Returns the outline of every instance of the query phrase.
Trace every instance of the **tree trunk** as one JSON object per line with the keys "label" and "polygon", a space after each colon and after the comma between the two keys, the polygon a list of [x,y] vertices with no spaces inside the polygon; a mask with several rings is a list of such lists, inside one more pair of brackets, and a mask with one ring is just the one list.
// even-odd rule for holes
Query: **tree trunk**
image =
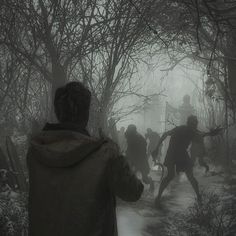
{"label": "tree trunk", "polygon": [[108,121],[108,113],[107,109],[108,111],[106,104],[103,104],[101,110],[99,117],[99,122],[100,120],[99,125],[100,127],[98,128],[101,128],[105,135],[108,135],[109,134]]}
{"label": "tree trunk", "polygon": [[51,113],[50,111],[51,117],[51,121],[55,121],[56,119],[54,113],[54,104],[53,106],[54,101],[55,93],[57,89],[58,88],[65,85],[67,81],[67,77],[65,69],[58,63],[53,63],[52,66],[52,77],[51,94]]}
{"label": "tree trunk", "polygon": [[236,104],[236,41],[235,36],[236,38],[236,32],[235,32],[230,36],[229,43],[229,58],[227,63],[228,75],[228,85],[230,93],[230,95],[233,101],[233,112],[235,112]]}

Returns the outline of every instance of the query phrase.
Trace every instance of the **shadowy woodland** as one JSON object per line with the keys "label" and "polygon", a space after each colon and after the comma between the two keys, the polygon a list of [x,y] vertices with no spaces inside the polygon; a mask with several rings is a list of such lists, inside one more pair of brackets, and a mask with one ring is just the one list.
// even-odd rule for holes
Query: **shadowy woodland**
{"label": "shadowy woodland", "polygon": [[[233,188],[236,184],[235,170],[236,134],[236,1],[227,0],[76,0],[23,0],[2,0],[0,11],[0,172],[1,181],[0,188],[0,231],[7,235],[27,235],[27,171],[25,160],[28,143],[31,136],[41,130],[45,121],[55,121],[52,100],[56,89],[69,81],[76,80],[82,81],[92,92],[92,104],[89,131],[96,136],[100,127],[105,134],[109,133],[108,121],[112,118],[116,123],[131,113],[138,111],[155,96],[161,96],[163,92],[157,89],[156,94],[144,95],[139,91],[141,87],[137,76],[139,67],[150,64],[154,60],[165,58],[164,63],[166,73],[173,70],[179,63],[186,59],[200,68],[203,75],[202,79],[203,89],[198,91],[202,106],[199,118],[206,128],[224,127],[220,137],[210,139],[208,149],[209,162],[220,168],[226,182]],[[208,214],[214,215],[220,196],[209,195],[212,207],[203,212],[196,207],[191,209],[187,216],[193,220],[183,229],[183,223],[167,224],[166,233],[177,229],[185,231],[186,235],[204,235],[198,232],[198,218],[201,213],[208,218]],[[208,235],[232,235],[233,226],[221,222],[217,232],[211,230],[212,225],[217,223],[212,221],[206,226]],[[140,104],[133,105],[125,104],[121,109],[116,106],[121,100],[130,96],[135,96],[143,100]],[[229,220],[227,206],[221,206],[220,213]],[[197,234],[187,232],[192,226]]]}

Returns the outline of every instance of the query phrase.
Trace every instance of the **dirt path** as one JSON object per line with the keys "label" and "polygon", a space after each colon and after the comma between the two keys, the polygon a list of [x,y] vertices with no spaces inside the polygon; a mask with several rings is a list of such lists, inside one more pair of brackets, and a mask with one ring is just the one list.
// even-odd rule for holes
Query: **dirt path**
{"label": "dirt path", "polygon": [[[176,213],[185,209],[193,203],[195,199],[194,193],[189,183],[184,175],[180,175],[179,179],[175,179],[173,182],[163,194],[163,206],[161,210],[154,209],[154,197],[158,193],[150,194],[146,189],[141,199],[136,203],[128,204],[123,202],[119,202],[119,206],[117,211],[119,236],[156,236],[160,235],[160,228],[163,227],[162,220],[165,220],[168,216],[172,216],[175,212]],[[212,189],[212,191],[219,191],[222,181],[222,177],[216,176],[205,176],[201,171],[196,173],[201,189]],[[155,178],[156,182],[156,190],[159,186],[158,178]],[[153,176],[156,173],[152,173]]]}

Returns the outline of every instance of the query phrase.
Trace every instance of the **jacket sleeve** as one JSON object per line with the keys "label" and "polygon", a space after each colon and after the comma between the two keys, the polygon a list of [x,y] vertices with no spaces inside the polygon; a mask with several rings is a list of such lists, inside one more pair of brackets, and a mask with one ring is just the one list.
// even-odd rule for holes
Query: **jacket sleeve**
{"label": "jacket sleeve", "polygon": [[111,159],[109,165],[109,180],[111,189],[112,189],[116,196],[120,198],[125,201],[131,201],[129,202],[137,201],[141,196],[144,187],[142,183],[132,172],[128,164],[123,156],[119,156]]}

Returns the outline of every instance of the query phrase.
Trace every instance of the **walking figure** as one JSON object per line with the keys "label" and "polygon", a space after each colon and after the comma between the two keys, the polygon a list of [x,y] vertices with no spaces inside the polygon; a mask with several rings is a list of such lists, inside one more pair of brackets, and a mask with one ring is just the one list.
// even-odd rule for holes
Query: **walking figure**
{"label": "walking figure", "polygon": [[[152,153],[156,148],[160,140],[160,135],[156,132],[155,132],[150,128],[148,128],[147,131],[146,135],[145,133],[145,138],[150,141],[149,142],[147,149],[147,153],[148,157],[152,155]],[[159,148],[159,152],[156,159],[157,159],[158,162],[162,161],[160,160],[161,156],[161,148]]]}
{"label": "walking figure", "polygon": [[142,135],[137,132],[137,129],[135,125],[131,124],[132,125],[129,125],[125,133],[125,134],[127,141],[127,149],[126,154],[131,167],[133,168],[135,172],[140,172],[142,176],[142,181],[150,186],[150,191],[154,191],[154,182],[150,176],[149,178],[150,168],[148,161],[146,149],[147,147],[147,143],[145,139]]}
{"label": "walking figure", "polygon": [[170,140],[167,152],[165,159],[164,164],[167,168],[168,172],[166,178],[165,176],[160,185],[158,194],[155,200],[155,205],[159,206],[162,194],[165,189],[168,185],[173,179],[175,175],[175,172],[185,172],[185,173],[195,192],[197,196],[198,201],[201,202],[201,195],[200,195],[198,183],[196,179],[193,174],[193,162],[190,158],[187,150],[191,143],[195,138],[197,136],[201,136],[201,137],[217,135],[220,130],[218,129],[213,130],[207,133],[203,133],[197,130],[198,125],[198,121],[196,116],[189,116],[187,120],[187,125],[178,126],[171,130],[163,134],[158,145],[156,149],[153,153],[154,159],[159,150],[161,143],[169,136],[171,137]]}

